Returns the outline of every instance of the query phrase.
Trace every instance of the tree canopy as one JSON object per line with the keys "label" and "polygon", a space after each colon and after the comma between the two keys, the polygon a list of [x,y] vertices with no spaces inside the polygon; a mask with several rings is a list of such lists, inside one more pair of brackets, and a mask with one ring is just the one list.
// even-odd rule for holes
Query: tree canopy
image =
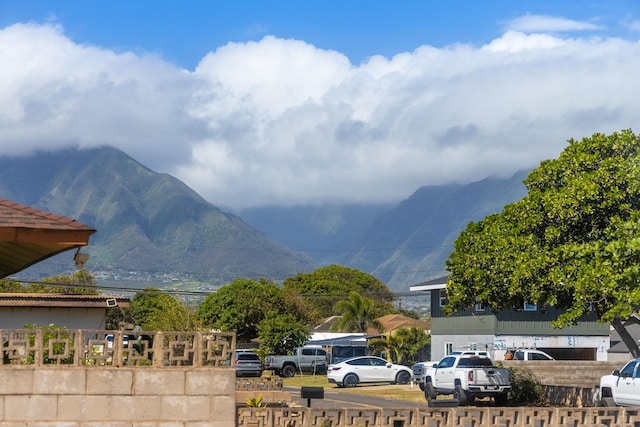
{"label": "tree canopy", "polygon": [[191,310],[174,297],[156,288],[148,288],[143,291],[136,293],[131,302],[130,311],[130,315],[134,322],[145,330],[181,331],[194,329],[194,319]]}
{"label": "tree canopy", "polygon": [[402,327],[391,333],[387,334],[381,338],[376,338],[369,341],[368,346],[372,354],[382,356],[384,354],[388,360],[396,363],[400,363],[411,366],[419,361],[425,349],[430,343],[430,336],[422,329],[415,327]]}
{"label": "tree canopy", "polygon": [[222,286],[215,292],[208,295],[200,304],[196,313],[196,317],[203,327],[214,328],[224,331],[236,331],[239,340],[247,341],[258,336],[258,329],[257,325],[265,319],[268,313],[281,312],[286,311],[282,290],[275,283],[262,279],[258,280],[246,279],[236,279],[232,283]]}
{"label": "tree canopy", "polygon": [[[524,181],[529,193],[521,200],[506,206],[502,212],[491,215],[476,223],[470,223],[454,243],[454,249],[446,262],[450,275],[447,287],[450,313],[468,307],[479,301],[496,310],[521,307],[525,302],[543,307],[555,307],[563,311],[555,323],[559,327],[577,322],[581,317],[594,311],[600,320],[611,322],[629,346],[620,322],[640,307],[640,164],[640,140],[630,129],[608,135],[598,134],[579,140],[569,140],[568,145],[557,159],[543,161]],[[636,344],[632,352],[639,352]]]}
{"label": "tree canopy", "polygon": [[315,321],[334,315],[334,305],[341,300],[345,300],[352,291],[373,300],[375,315],[380,316],[394,311],[392,303],[394,296],[392,291],[382,282],[373,276],[356,269],[335,265],[330,265],[316,270],[311,273],[299,274],[284,281],[283,288],[285,294],[297,294],[305,301],[313,312],[312,315]]}
{"label": "tree canopy", "polygon": [[261,340],[260,349],[265,354],[288,354],[295,348],[303,345],[311,336],[311,328],[299,322],[297,318],[291,314],[284,314],[272,313],[264,318],[257,326]]}
{"label": "tree canopy", "polygon": [[348,299],[338,301],[335,306],[335,312],[342,316],[331,328],[341,332],[352,332],[365,333],[369,327],[375,328],[379,331],[383,331],[383,327],[380,322],[376,319],[373,300],[369,298],[363,297],[356,292],[350,292]]}

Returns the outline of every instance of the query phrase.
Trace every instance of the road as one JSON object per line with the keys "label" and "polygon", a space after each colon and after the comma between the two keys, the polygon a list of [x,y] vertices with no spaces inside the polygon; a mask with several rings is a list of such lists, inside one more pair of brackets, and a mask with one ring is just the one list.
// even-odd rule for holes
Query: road
{"label": "road", "polygon": [[[323,399],[305,399],[300,398],[300,387],[284,387],[283,390],[291,393],[293,404],[298,404],[303,407],[307,407],[309,403],[312,408],[332,409],[349,408],[400,408],[427,407],[426,401],[422,402],[414,402],[402,400],[386,398],[348,392],[340,392],[325,388]],[[446,407],[457,406],[457,401],[440,400],[437,407]]]}

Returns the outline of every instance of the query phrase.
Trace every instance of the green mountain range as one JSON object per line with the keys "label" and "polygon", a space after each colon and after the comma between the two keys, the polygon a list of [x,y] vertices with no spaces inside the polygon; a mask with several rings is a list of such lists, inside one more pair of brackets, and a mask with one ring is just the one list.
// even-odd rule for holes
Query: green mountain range
{"label": "green mountain range", "polygon": [[287,246],[311,255],[318,264],[336,263],[359,269],[374,275],[395,291],[406,291],[412,285],[445,275],[445,261],[453,247],[453,242],[470,221],[478,221],[493,213],[501,211],[505,205],[520,199],[527,193],[523,182],[528,172],[522,171],[506,179],[490,178],[464,185],[423,186],[407,199],[396,205],[331,205],[296,207],[265,207],[245,210],[237,213],[246,221],[264,231],[268,236],[281,242]]}
{"label": "green mountain range", "polygon": [[[278,282],[302,272],[309,272],[322,265],[340,264],[373,274],[395,291],[407,291],[409,286],[445,275],[445,261],[452,249],[454,240],[470,221],[477,221],[524,196],[527,190],[522,183],[527,173],[520,172],[507,179],[491,178],[465,185],[424,186],[399,204],[356,204],[255,208],[232,213],[224,212],[205,200],[182,182],[167,174],[156,173],[117,149],[102,147],[93,149],[72,149],[36,153],[21,157],[0,156],[0,197],[75,219],[97,230],[83,252],[90,254],[87,268],[103,277],[115,279],[135,275],[135,280],[153,282],[164,276],[166,280],[187,281],[217,285],[228,283],[237,277],[270,279]],[[19,273],[23,277],[29,279],[73,271],[72,253],[64,253]]]}
{"label": "green mountain range", "polygon": [[[265,278],[279,281],[298,273],[311,271],[317,266],[309,257],[301,253],[295,253],[274,241],[236,216],[222,211],[208,202],[176,178],[150,170],[119,150],[108,147],[93,149],[73,149],[38,153],[23,157],[0,157],[0,197],[75,219],[98,230],[91,238],[89,246],[81,251],[91,254],[87,267],[90,271],[108,271],[121,276],[126,272],[152,277],[166,273],[212,284],[225,284],[238,277]],[[74,266],[61,256],[24,271],[26,275],[56,274],[64,267]],[[62,254],[68,258],[74,254]]]}

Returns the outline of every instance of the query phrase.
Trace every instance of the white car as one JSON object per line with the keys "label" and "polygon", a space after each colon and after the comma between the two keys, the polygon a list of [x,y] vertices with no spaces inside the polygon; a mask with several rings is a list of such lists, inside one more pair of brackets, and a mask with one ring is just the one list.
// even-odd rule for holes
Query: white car
{"label": "white car", "polygon": [[513,360],[538,361],[551,361],[555,359],[543,351],[526,349],[527,350],[516,350],[513,356]]}
{"label": "white car", "polygon": [[411,381],[412,371],[406,366],[392,363],[382,358],[374,356],[362,356],[351,358],[328,366],[327,378],[330,383],[334,383],[341,387],[353,387],[362,383],[369,383],[388,382],[394,384],[407,384]]}

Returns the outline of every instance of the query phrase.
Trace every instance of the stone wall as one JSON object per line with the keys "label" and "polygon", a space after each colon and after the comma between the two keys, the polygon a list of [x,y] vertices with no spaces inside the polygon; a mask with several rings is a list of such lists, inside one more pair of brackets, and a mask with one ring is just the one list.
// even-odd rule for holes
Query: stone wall
{"label": "stone wall", "polygon": [[357,426],[378,427],[455,427],[462,426],[485,427],[535,427],[600,426],[633,427],[640,425],[640,408],[541,408],[467,407],[434,409],[415,407],[389,409],[342,409],[286,408],[244,408],[239,414],[237,427],[353,427]]}
{"label": "stone wall", "polygon": [[107,367],[98,369],[83,367],[15,367],[11,369],[0,369],[0,427],[45,426],[86,427],[108,426],[112,427],[157,426],[186,427],[229,427],[235,425],[236,416],[235,371],[228,368],[152,368],[145,369],[124,367],[115,368]]}
{"label": "stone wall", "polygon": [[152,332],[52,329],[0,329],[2,356],[0,360],[0,427],[232,427],[236,421],[236,382],[233,360],[230,356],[235,348],[235,334],[207,332]]}

